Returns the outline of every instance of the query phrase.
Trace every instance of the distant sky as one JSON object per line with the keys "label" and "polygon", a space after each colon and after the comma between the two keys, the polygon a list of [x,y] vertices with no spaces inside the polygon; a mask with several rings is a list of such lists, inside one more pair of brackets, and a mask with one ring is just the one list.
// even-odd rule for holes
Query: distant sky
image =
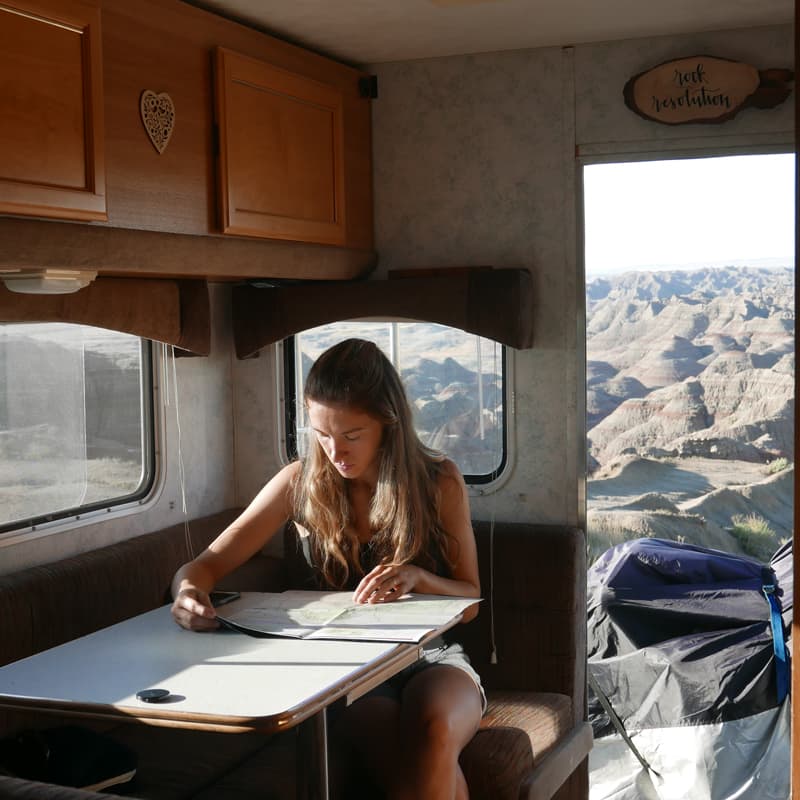
{"label": "distant sky", "polygon": [[782,154],[588,165],[584,171],[586,278],[636,269],[687,269],[728,264],[763,266],[788,266],[794,264],[795,208],[794,154]]}

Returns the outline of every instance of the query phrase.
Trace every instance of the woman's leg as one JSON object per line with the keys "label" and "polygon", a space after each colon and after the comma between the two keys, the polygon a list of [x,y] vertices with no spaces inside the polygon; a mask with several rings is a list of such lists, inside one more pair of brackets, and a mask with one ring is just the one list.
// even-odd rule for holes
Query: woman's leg
{"label": "woman's leg", "polygon": [[398,800],[467,800],[468,794],[467,785],[458,763],[459,754],[478,729],[482,713],[482,702],[479,690],[470,676],[458,667],[436,665],[419,672],[407,684],[403,693],[400,718],[400,741],[405,769],[395,773],[397,780],[390,785],[389,797]]}
{"label": "woman's leg", "polygon": [[[458,764],[459,753],[477,731],[482,713],[481,696],[472,678],[462,670],[452,666],[436,665],[420,671],[409,680],[404,689],[401,704],[388,693],[365,696],[340,714],[330,731],[332,755],[337,762],[349,765],[349,781],[331,781],[341,789],[355,777],[366,774],[394,800],[467,800],[468,792],[466,782]],[[332,779],[338,770],[332,763]],[[342,794],[334,791],[334,799]]]}

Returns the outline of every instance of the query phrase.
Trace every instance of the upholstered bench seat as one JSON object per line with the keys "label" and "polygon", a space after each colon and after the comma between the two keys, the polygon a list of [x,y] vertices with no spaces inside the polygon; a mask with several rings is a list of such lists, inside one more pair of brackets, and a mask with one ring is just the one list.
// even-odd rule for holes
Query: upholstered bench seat
{"label": "upholstered bench seat", "polygon": [[[490,706],[478,732],[462,753],[460,760],[474,800],[584,800],[588,795],[586,757],[591,746],[591,727],[584,721],[585,641],[585,540],[582,531],[562,526],[475,522],[484,603],[476,620],[453,629],[483,680]],[[183,523],[71,558],[0,577],[0,664],[21,658],[167,603],[170,577],[188,555]],[[297,774],[295,731],[275,736],[194,731],[106,720],[97,722],[101,730],[137,752],[138,770],[133,783],[114,792],[145,800],[286,800],[294,797]],[[259,555],[224,582],[226,589],[273,591],[302,586],[309,568],[298,552],[292,526],[286,526],[283,559]],[[0,776],[0,800],[15,798],[43,800],[77,800],[101,795]],[[198,552],[239,513],[235,508],[189,523],[193,552]],[[0,736],[28,726],[40,727],[77,722],[66,718],[0,710]]]}
{"label": "upholstered bench seat", "polygon": [[488,707],[479,731],[462,753],[460,762],[469,786],[471,800],[516,800],[527,793],[530,779],[553,751],[568,744],[576,757],[570,768],[558,769],[548,781],[553,787],[532,796],[550,797],[580,762],[591,745],[591,731],[579,726],[577,737],[572,717],[572,700],[564,694],[552,693],[495,691],[488,693]]}
{"label": "upholstered bench seat", "polygon": [[470,788],[471,800],[517,800],[519,794],[520,776],[529,774],[535,765],[572,727],[570,699],[564,695],[553,693],[507,692],[490,692],[488,698],[488,707],[479,731],[462,753],[461,763]]}

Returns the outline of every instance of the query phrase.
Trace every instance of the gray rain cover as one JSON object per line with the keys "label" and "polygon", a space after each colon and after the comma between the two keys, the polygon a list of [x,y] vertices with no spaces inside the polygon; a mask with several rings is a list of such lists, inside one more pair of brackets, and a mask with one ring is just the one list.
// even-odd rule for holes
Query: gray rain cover
{"label": "gray rain cover", "polygon": [[792,551],[789,543],[778,551],[767,566],[745,557],[665,540],[640,538],[609,549],[588,571],[589,718],[596,738],[590,758],[590,800],[788,800],[790,792],[790,735],[787,650],[779,640],[777,649],[772,634],[771,607],[763,587],[775,587],[775,625],[788,644],[792,610]]}

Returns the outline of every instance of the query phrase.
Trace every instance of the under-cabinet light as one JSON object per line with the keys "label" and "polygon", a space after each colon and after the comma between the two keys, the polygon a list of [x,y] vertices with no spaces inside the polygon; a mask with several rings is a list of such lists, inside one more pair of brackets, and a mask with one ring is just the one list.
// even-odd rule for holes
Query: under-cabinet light
{"label": "under-cabinet light", "polygon": [[39,270],[8,272],[0,272],[0,278],[8,289],[17,293],[34,294],[64,294],[76,292],[88,285],[96,278],[98,272],[94,271],[59,269],[44,269]]}

